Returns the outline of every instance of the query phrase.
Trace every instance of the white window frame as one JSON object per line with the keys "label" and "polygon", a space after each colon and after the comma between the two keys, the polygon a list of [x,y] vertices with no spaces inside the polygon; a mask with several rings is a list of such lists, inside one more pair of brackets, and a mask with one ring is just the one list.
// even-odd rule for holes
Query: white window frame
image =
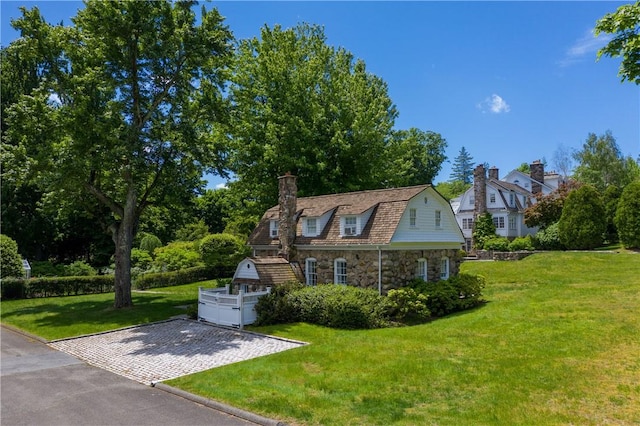
{"label": "white window frame", "polygon": [[495,203],[496,201],[496,194],[492,192],[489,197],[490,199],[490,203]]}
{"label": "white window frame", "polygon": [[440,279],[444,280],[449,278],[449,258],[444,256],[441,260],[440,271]]}
{"label": "white window frame", "polygon": [[509,216],[508,222],[509,230],[517,230],[516,218],[511,216],[510,218]]}
{"label": "white window frame", "polygon": [[270,234],[271,238],[278,238],[279,236],[279,224],[277,220],[270,220]]}
{"label": "white window frame", "polygon": [[412,227],[416,227],[417,211],[417,209],[415,208],[410,208],[409,211],[409,226]]}
{"label": "white window frame", "polygon": [[462,221],[462,229],[473,229],[473,218],[463,218]]}
{"label": "white window frame", "polygon": [[475,197],[471,196],[469,199],[469,205],[475,205]]}
{"label": "white window frame", "polygon": [[306,284],[312,286],[317,285],[317,262],[316,258],[307,258],[305,261],[305,274]]}
{"label": "white window frame", "polygon": [[347,263],[346,259],[342,258],[338,258],[334,260],[334,283],[336,284],[347,285]]}
{"label": "white window frame", "polygon": [[510,196],[509,203],[510,207],[515,207],[516,202],[515,201],[516,198],[514,193],[512,192],[511,191]]}
{"label": "white window frame", "polygon": [[497,230],[498,229],[504,229],[505,227],[505,225],[504,216],[495,216],[491,219],[493,219],[493,223]]}
{"label": "white window frame", "polygon": [[416,278],[424,281],[428,281],[428,264],[427,259],[423,258],[418,258],[417,261]]}
{"label": "white window frame", "polygon": [[306,218],[306,235],[309,236],[316,236],[318,235],[317,226],[317,220],[314,216],[313,218],[309,217],[310,218]]}
{"label": "white window frame", "polygon": [[[357,217],[355,216],[345,216],[343,219],[343,235],[346,236],[354,236],[358,235],[357,222]],[[348,223],[346,222],[350,222],[353,221],[353,223]]]}
{"label": "white window frame", "polygon": [[435,210],[435,227],[437,228],[441,228],[442,224],[442,215],[440,210]]}

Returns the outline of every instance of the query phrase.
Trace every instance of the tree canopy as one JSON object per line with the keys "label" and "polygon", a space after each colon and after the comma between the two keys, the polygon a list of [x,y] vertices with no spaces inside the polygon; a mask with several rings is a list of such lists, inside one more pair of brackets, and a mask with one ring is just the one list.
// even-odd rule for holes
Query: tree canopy
{"label": "tree canopy", "polygon": [[8,111],[7,152],[13,164],[25,164],[28,175],[45,191],[64,191],[82,197],[91,196],[111,211],[110,229],[116,246],[116,307],[131,306],[130,250],[141,214],[148,206],[162,202],[169,204],[182,201],[202,186],[201,177],[204,171],[222,171],[226,152],[215,135],[218,130],[216,123],[226,119],[226,106],[221,94],[227,76],[226,66],[230,60],[232,36],[217,10],[202,9],[198,25],[192,1],[171,3],[167,1],[90,1],[72,20],[74,26],[50,25],[41,16],[37,8],[29,10],[22,8],[23,16],[12,23],[22,36],[8,47],[9,54],[36,65],[42,77],[30,95],[21,95]]}
{"label": "tree canopy", "polygon": [[622,59],[618,74],[622,82],[626,81],[635,82],[635,84],[640,84],[640,0],[633,4],[626,4],[618,8],[616,12],[610,13],[606,15],[598,21],[595,27],[594,34],[597,36],[602,33],[612,34],[613,38],[609,41],[607,45],[598,51],[598,60],[603,56],[614,57],[621,57]]}

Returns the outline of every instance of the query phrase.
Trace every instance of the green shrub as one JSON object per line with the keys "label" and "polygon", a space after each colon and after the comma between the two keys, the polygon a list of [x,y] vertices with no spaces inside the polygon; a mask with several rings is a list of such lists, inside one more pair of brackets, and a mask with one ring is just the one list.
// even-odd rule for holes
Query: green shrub
{"label": "green shrub", "polygon": [[426,305],[433,315],[440,316],[474,307],[484,302],[482,298],[482,291],[485,285],[485,280],[483,277],[469,274],[459,274],[448,279],[432,282],[426,282],[418,279],[411,281],[408,285],[419,293],[427,296],[427,300]]}
{"label": "green shrub", "polygon": [[508,246],[509,251],[534,251],[534,245],[531,236],[527,235],[526,237],[519,237],[510,242]]}
{"label": "green shrub", "polygon": [[234,272],[228,269],[207,267],[202,266],[175,271],[158,273],[147,273],[139,275],[136,279],[134,284],[134,288],[139,289],[145,289],[186,284],[214,279],[222,277],[227,277]]}
{"label": "green shrub", "polygon": [[90,265],[83,261],[76,261],[64,267],[65,272],[65,276],[77,277],[78,276],[92,276],[97,274],[94,268]]}
{"label": "green shrub", "polygon": [[496,236],[496,228],[493,222],[493,218],[491,214],[487,212],[479,216],[477,221],[474,226],[473,235],[474,244],[476,249],[480,250],[485,249],[484,245],[486,241]]}
{"label": "green shrub", "polygon": [[80,276],[33,278],[27,281],[26,297],[32,298],[37,297],[66,296],[84,294],[104,293],[113,291],[114,281],[114,276],[110,275],[96,275],[94,276]]}
{"label": "green shrub", "polygon": [[391,304],[390,317],[395,320],[402,322],[407,321],[411,322],[418,321],[424,321],[430,317],[431,313],[427,306],[428,304],[428,296],[424,294],[416,292],[413,288],[407,287],[403,288],[391,290],[386,294]]}
{"label": "green shrub", "polygon": [[141,240],[139,249],[146,251],[149,255],[153,256],[155,249],[162,247],[163,245],[160,239],[156,236],[147,232]]}
{"label": "green shrub", "polygon": [[26,298],[27,292],[27,280],[19,278],[3,278],[0,282],[0,297],[3,299],[21,299]]}
{"label": "green shrub", "polygon": [[176,241],[196,241],[200,240],[210,233],[208,225],[201,218],[200,220],[186,225],[176,231]]}
{"label": "green shrub", "polygon": [[153,260],[152,256],[145,250],[134,248],[132,248],[131,255],[131,266],[134,268],[138,268],[143,271],[147,270],[151,267]]}
{"label": "green shrub", "polygon": [[31,269],[31,277],[48,277],[65,276],[65,265],[61,264],[56,264],[49,261],[34,261],[30,263]]}
{"label": "green shrub", "polygon": [[537,249],[544,250],[562,250],[565,248],[560,240],[558,228],[558,222],[550,225],[545,229],[538,232],[533,240],[534,244]]}
{"label": "green shrub", "polygon": [[566,199],[558,226],[560,240],[564,246],[570,249],[592,249],[601,245],[603,241],[603,236],[606,230],[606,221],[604,205],[600,196],[596,189],[590,185],[586,185],[571,192]]}
{"label": "green shrub", "polygon": [[273,287],[270,294],[260,297],[255,307],[257,315],[256,325],[265,325],[291,323],[297,321],[297,313],[292,312],[291,308],[287,303],[285,299],[288,294],[294,291],[304,288],[302,283],[295,281],[290,281]]}
{"label": "green shrub", "polygon": [[0,278],[6,278],[10,277],[19,278],[24,276],[24,271],[22,262],[22,258],[18,252],[18,245],[13,239],[3,234],[0,234]]}
{"label": "green shrub", "polygon": [[206,236],[201,240],[199,248],[200,254],[205,264],[209,266],[235,266],[244,258],[250,254],[250,247],[245,245],[244,241],[235,235],[222,233],[223,234],[211,234]]}
{"label": "green shrub", "polygon": [[509,239],[502,237],[493,237],[485,240],[483,245],[483,249],[486,250],[500,251],[505,252],[509,250]]}
{"label": "green shrub", "polygon": [[154,267],[159,271],[175,271],[204,265],[200,254],[198,250],[198,244],[195,242],[189,242],[178,241],[170,243],[166,246],[155,249],[154,254],[155,254]]}
{"label": "green shrub", "polygon": [[640,248],[640,182],[636,181],[626,186],[623,191],[618,204],[615,217],[615,223],[617,228],[620,241],[625,248]]}

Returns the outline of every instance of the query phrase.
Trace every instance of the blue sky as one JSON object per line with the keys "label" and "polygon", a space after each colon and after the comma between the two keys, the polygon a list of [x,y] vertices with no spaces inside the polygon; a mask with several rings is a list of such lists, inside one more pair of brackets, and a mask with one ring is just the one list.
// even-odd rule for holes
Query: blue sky
{"label": "blue sky", "polygon": [[[387,81],[390,96],[400,112],[396,129],[415,127],[440,133],[448,142],[447,154],[449,158],[435,182],[449,180],[452,162],[464,145],[476,162],[498,167],[502,176],[522,163],[544,158],[552,170],[554,153],[561,144],[567,149],[579,149],[590,133],[603,134],[610,129],[624,155],[640,156],[640,87],[628,82],[622,84],[618,75],[619,59],[603,58],[596,63],[596,50],[607,42],[605,37],[594,38],[592,30],[597,20],[626,2],[482,2],[229,2],[210,2],[207,7],[218,7],[237,39],[258,36],[262,26],[279,24],[286,28],[303,21],[324,26],[328,44],[343,47],[365,62],[369,71]],[[70,18],[83,3],[54,1],[1,1],[1,42],[4,46],[17,36],[8,23],[19,15],[18,6],[38,6],[48,22],[71,24]],[[221,180],[213,176],[210,187],[220,184]]]}

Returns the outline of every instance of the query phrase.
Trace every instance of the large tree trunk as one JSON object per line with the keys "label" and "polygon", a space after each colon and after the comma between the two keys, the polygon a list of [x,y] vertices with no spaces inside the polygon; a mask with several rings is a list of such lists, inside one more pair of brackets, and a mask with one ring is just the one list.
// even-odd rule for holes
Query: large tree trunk
{"label": "large tree trunk", "polygon": [[123,215],[121,222],[112,227],[113,238],[115,245],[115,297],[114,308],[121,308],[133,306],[131,294],[131,252],[133,241],[135,227],[137,218],[135,217],[136,195],[134,189],[129,189]]}

